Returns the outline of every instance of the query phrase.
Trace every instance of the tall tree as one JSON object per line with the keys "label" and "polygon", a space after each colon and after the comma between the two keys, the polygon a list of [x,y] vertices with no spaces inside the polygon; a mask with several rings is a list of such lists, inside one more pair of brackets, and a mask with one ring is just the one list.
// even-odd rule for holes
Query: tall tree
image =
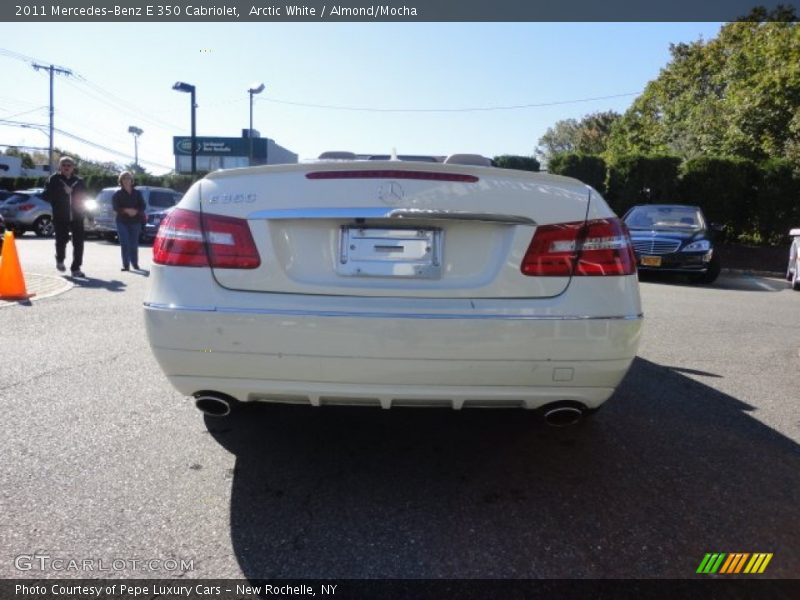
{"label": "tall tree", "polygon": [[759,7],[745,19],[724,25],[715,40],[671,45],[672,59],[655,80],[651,81],[614,128],[609,141],[609,151],[612,157],[633,153],[670,153],[689,158],[702,155],[725,155],[757,159],[785,157],[800,147],[800,30],[793,9],[780,7],[769,13]]}
{"label": "tall tree", "polygon": [[558,155],[568,153],[593,154],[602,154],[606,149],[607,141],[614,123],[620,118],[619,114],[613,111],[591,113],[585,116],[579,121],[575,119],[568,119],[557,121],[539,140],[536,152],[541,157],[547,161]]}

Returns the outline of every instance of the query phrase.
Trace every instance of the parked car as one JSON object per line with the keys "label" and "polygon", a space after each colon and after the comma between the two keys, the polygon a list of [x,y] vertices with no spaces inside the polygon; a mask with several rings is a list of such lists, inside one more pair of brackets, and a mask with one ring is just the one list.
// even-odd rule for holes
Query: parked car
{"label": "parked car", "polygon": [[[17,192],[0,205],[0,212],[6,219],[8,229],[13,230],[16,236],[21,237],[29,230],[34,232],[39,237],[52,237],[55,232],[52,220],[52,205],[41,197],[42,187],[28,190],[22,190]],[[91,235],[95,233],[94,218],[94,212],[96,208],[96,201],[89,197],[85,202],[86,213],[84,224],[87,235]]]}
{"label": "parked car", "polygon": [[714,230],[708,223],[699,207],[679,204],[667,205],[659,204],[633,206],[626,214],[623,219],[629,230],[640,272],[659,272],[680,273],[688,275],[692,282],[709,284],[716,280],[721,270],[719,257],[714,247]]}
{"label": "parked car", "polygon": [[96,218],[99,207],[96,199],[92,197],[88,197],[84,202],[85,215],[84,222],[84,228],[87,237],[100,237],[103,233],[98,228],[96,222]]}
{"label": "parked car", "polygon": [[[96,197],[97,205],[97,211],[95,217],[95,227],[99,234],[109,240],[113,240],[117,238],[116,217],[112,204],[112,196],[121,188],[117,187],[109,187],[102,190]],[[146,215],[159,212],[172,207],[179,202],[182,196],[180,192],[167,188],[148,186],[138,186],[135,188],[141,192],[146,206]],[[142,236],[143,241],[148,240],[145,227]]]}
{"label": "parked car", "polygon": [[442,163],[398,161],[335,161],[217,171],[196,182],[163,221],[153,246],[153,265],[144,309],[148,341],[161,368],[176,389],[191,397],[204,413],[224,417],[237,401],[380,406],[515,407],[542,409],[548,422],[566,424],[603,404],[621,381],[637,352],[642,316],[634,254],[624,226],[598,193],[572,178],[476,165],[470,156],[455,155]]}
{"label": "parked car", "polygon": [[7,199],[15,194],[16,193],[12,191],[0,190],[0,205],[2,205]]}
{"label": "parked car", "polygon": [[789,233],[792,238],[792,243],[790,248],[789,261],[787,269],[787,280],[792,283],[792,288],[796,291],[800,291],[800,228],[793,228]]}
{"label": "parked car", "polygon": [[32,230],[39,237],[49,237],[54,235],[54,227],[52,221],[52,206],[40,196],[39,193],[27,190],[17,192],[5,201],[0,208],[0,213],[5,219],[7,227],[15,232],[15,235],[21,237],[27,231]]}
{"label": "parked car", "polygon": [[142,236],[147,241],[155,239],[161,224],[168,214],[172,211],[174,207],[171,207],[167,209],[148,213],[147,218]]}

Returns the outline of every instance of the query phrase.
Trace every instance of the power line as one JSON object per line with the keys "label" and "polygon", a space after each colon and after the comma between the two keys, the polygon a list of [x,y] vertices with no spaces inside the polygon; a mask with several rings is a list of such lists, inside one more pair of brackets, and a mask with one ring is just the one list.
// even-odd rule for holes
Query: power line
{"label": "power line", "polygon": [[9,119],[10,119],[25,115],[34,112],[36,112],[44,108],[48,108],[45,106],[39,106],[37,108],[17,113],[10,115],[6,115],[2,118]]}
{"label": "power line", "polygon": [[[171,131],[184,129],[184,128],[173,123],[160,120],[150,116],[149,113],[143,111],[140,107],[120,98],[102,87],[90,81],[78,73],[77,78],[77,83],[81,84],[98,94],[104,96],[106,100],[93,96],[95,100],[102,102],[115,109],[126,114],[151,123],[165,130],[167,128]],[[87,93],[84,89],[82,93]]]}
{"label": "power line", "polygon": [[[73,85],[71,86],[94,100],[103,103],[120,112],[147,122],[170,133],[184,128],[181,126],[154,118],[137,106],[117,96],[78,73],[70,72],[78,82],[106,99],[90,94],[86,90]],[[47,62],[29,56],[6,49],[0,48],[0,55],[31,64],[35,67],[37,63]],[[54,65],[55,70],[64,69]]]}
{"label": "power line", "polygon": [[[133,159],[134,157],[124,152],[100,144],[59,128],[53,129],[60,134],[89,146],[126,159]],[[27,123],[5,119],[0,119],[0,125],[9,125],[35,129],[45,132],[47,126],[42,124]],[[161,168],[172,170],[173,167],[152,161],[142,160],[140,162]]]}
{"label": "power line", "polygon": [[267,98],[259,99],[258,101],[320,109],[368,112],[391,113],[405,112],[410,113],[430,113],[477,112],[515,110],[581,103],[639,95],[639,92],[626,93],[595,97],[558,101],[514,105],[479,107],[443,108],[380,108],[317,104]]}
{"label": "power line", "polygon": [[69,85],[81,93],[96,101],[106,105],[120,113],[138,120],[147,122],[154,127],[168,133],[170,133],[176,130],[181,130],[182,128],[176,125],[155,119],[140,111],[133,111],[117,105],[110,101],[101,97],[89,89],[84,89],[79,87],[70,81]]}

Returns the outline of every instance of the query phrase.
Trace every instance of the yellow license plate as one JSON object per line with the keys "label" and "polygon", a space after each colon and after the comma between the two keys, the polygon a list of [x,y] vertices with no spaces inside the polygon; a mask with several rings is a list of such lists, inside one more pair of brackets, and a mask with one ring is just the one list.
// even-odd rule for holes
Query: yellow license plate
{"label": "yellow license plate", "polygon": [[655,256],[641,256],[640,262],[642,266],[659,267],[661,266],[661,257]]}

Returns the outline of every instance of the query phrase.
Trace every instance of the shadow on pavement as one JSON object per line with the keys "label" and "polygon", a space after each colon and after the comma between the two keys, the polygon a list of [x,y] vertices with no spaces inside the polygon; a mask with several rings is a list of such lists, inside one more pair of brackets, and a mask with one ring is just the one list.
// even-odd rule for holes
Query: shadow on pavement
{"label": "shadow on pavement", "polygon": [[518,411],[326,408],[248,405],[228,419],[207,419],[208,432],[237,458],[232,477],[230,520],[232,544],[243,573],[249,578],[463,578],[692,577],[706,552],[774,552],[767,574],[772,577],[796,577],[800,556],[800,447],[750,416],[753,407],[672,370],[638,358],[613,399],[586,423],[570,429],[549,429],[537,415]]}
{"label": "shadow on pavement", "polygon": [[65,278],[72,282],[77,287],[92,289],[104,289],[113,292],[121,292],[126,288],[126,284],[119,280],[105,280],[88,277],[79,277],[65,276]]}

